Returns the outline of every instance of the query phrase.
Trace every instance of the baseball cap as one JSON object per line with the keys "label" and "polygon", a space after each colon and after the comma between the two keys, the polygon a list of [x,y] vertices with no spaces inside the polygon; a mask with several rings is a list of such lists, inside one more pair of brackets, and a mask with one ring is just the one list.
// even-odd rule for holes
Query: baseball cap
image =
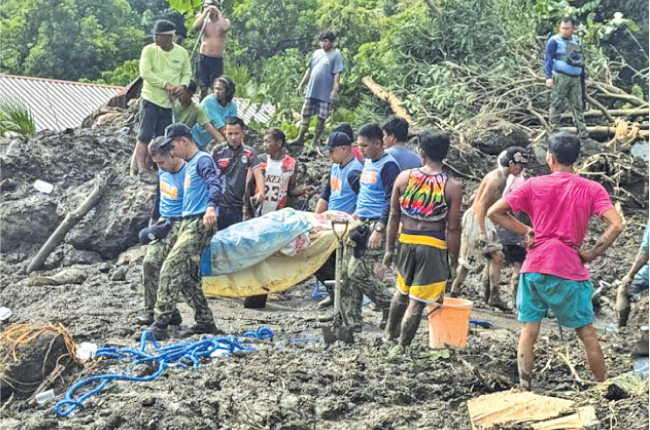
{"label": "baseball cap", "polygon": [[186,125],[182,123],[173,123],[165,128],[165,136],[164,140],[160,145],[161,148],[169,144],[175,139],[179,138],[184,137],[192,139],[192,133],[190,128]]}
{"label": "baseball cap", "polygon": [[350,138],[346,133],[339,131],[334,131],[329,134],[327,145],[323,148],[324,152],[328,152],[333,148],[343,146],[351,146],[352,144]]}

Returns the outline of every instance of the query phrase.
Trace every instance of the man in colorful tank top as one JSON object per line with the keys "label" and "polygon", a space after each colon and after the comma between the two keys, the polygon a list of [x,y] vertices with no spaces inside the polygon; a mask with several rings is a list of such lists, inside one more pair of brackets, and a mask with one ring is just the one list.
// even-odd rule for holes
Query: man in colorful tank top
{"label": "man in colorful tank top", "polygon": [[551,89],[550,117],[549,121],[553,131],[557,131],[560,124],[560,114],[567,109],[571,112],[574,123],[577,128],[580,139],[583,140],[589,138],[583,112],[584,103],[581,77],[584,67],[584,58],[581,44],[574,35],[575,23],[572,18],[564,18],[561,22],[559,28],[559,34],[552,36],[547,40],[545,52],[545,64],[546,86]]}
{"label": "man in colorful tank top", "polygon": [[356,331],[361,331],[363,319],[362,314],[362,303],[364,295],[368,296],[384,314],[379,327],[384,328],[387,321],[391,298],[390,287],[387,283],[379,280],[375,274],[376,267],[381,264],[384,252],[385,228],[388,220],[393,184],[400,171],[398,163],[391,155],[384,153],[381,128],[375,124],[366,124],[358,133],[357,143],[365,158],[365,162],[360,179],[360,189],[354,214],[363,223],[350,233],[350,244],[346,246],[347,272],[343,280],[341,299],[341,312],[344,324]]}
{"label": "man in colorful tank top", "polygon": [[469,272],[477,270],[485,263],[487,278],[485,282],[484,294],[485,302],[507,312],[508,308],[501,298],[498,287],[501,279],[501,270],[504,259],[503,246],[500,242],[496,228],[490,219],[486,217],[487,211],[491,205],[501,198],[506,185],[508,175],[520,175],[527,162],[525,148],[515,146],[507,149],[505,156],[500,159],[500,166],[487,174],[477,189],[471,208],[464,213],[462,220],[462,234],[459,261],[459,269],[452,287],[451,296],[455,297],[460,293],[460,289]]}
{"label": "man in colorful tank top", "polygon": [[[163,145],[164,137],[160,136],[153,139],[150,143],[148,149],[153,161],[158,167],[158,183],[151,218],[153,225],[149,230],[157,228],[168,232],[164,237],[156,237],[147,244],[147,252],[142,265],[144,296],[144,308],[137,314],[136,323],[143,325],[149,325],[153,323],[155,306],[161,266],[176,240],[182,216],[183,186],[185,175],[185,161],[170,154],[171,150],[170,145]],[[179,325],[182,320],[179,312],[176,308],[170,320],[170,325]]]}
{"label": "man in colorful tank top", "polygon": [[203,333],[216,334],[223,333],[215,325],[212,313],[202,290],[199,270],[202,251],[209,244],[216,226],[222,186],[215,162],[209,154],[199,150],[198,146],[193,140],[191,131],[185,124],[173,124],[166,128],[164,146],[169,145],[171,149],[171,154],[186,161],[185,174],[183,185],[182,216],[176,241],[165,259],[161,269],[157,298],[154,311],[155,321],[151,328],[152,332],[158,340],[168,337],[167,328],[170,322],[180,294],[184,299],[193,310],[196,325],[186,330],[179,330],[179,336]]}
{"label": "man in colorful tank top", "polygon": [[[517,318],[523,324],[517,352],[517,361],[521,387],[528,391],[532,388],[534,360],[534,348],[540,329],[541,323],[550,309],[560,325],[575,329],[585,349],[589,366],[597,381],[602,382],[606,377],[606,366],[596,331],[593,326],[594,314],[591,299],[593,288],[586,265],[603,254],[623,230],[622,221],[607,192],[601,184],[581,177],[574,173],[573,166],[580,153],[580,140],[569,132],[550,136],[546,160],[552,173],[530,179],[491,207],[487,215],[497,224],[524,237],[528,252],[522,268],[517,298]],[[595,215],[605,221],[607,228],[592,249],[586,249],[583,244],[591,216]],[[527,212],[534,227],[529,227],[516,220],[509,212]]]}
{"label": "man in colorful tank top", "polygon": [[[391,340],[399,339],[399,347],[403,349],[409,346],[414,338],[420,325],[422,312],[426,305],[439,306],[443,301],[446,285],[451,276],[450,267],[456,267],[460,245],[460,214],[462,202],[462,186],[442,172],[442,162],[446,156],[450,144],[448,135],[444,132],[427,130],[418,136],[420,155],[423,161],[423,167],[404,171],[396,178],[392,194],[390,214],[383,266],[389,268],[395,260],[397,264],[397,290],[393,297],[386,331]],[[399,248],[395,257],[395,246],[399,240]]]}

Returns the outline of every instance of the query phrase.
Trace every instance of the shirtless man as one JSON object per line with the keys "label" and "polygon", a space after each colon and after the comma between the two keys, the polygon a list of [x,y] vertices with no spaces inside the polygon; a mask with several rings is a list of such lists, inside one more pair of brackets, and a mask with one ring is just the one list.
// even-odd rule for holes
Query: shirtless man
{"label": "shirtless man", "polygon": [[462,234],[459,261],[459,269],[452,286],[451,296],[455,297],[459,294],[461,286],[470,270],[477,270],[481,264],[485,261],[487,278],[485,285],[484,295],[485,301],[490,305],[504,310],[508,309],[499,294],[498,286],[500,282],[502,265],[505,258],[496,228],[486,216],[488,209],[500,199],[506,186],[508,175],[519,176],[527,162],[525,155],[525,149],[515,146],[507,149],[504,157],[500,158],[500,166],[487,174],[481,183],[473,200],[472,207],[464,214],[462,222]]}
{"label": "shirtless man", "polygon": [[226,18],[222,11],[217,8],[217,4],[215,0],[205,0],[201,14],[195,21],[193,25],[193,31],[197,33],[203,28],[201,36],[201,44],[199,54],[199,60],[197,68],[197,78],[201,91],[201,100],[207,94],[209,90],[214,85],[214,80],[223,74],[223,55],[225,50],[226,38],[226,34],[230,28],[230,20]]}

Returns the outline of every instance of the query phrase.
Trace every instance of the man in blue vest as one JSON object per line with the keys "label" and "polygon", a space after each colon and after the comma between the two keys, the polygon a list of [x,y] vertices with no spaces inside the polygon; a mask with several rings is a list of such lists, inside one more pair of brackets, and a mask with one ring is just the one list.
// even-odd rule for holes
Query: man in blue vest
{"label": "man in blue vest", "polygon": [[365,161],[360,180],[360,187],[354,214],[362,223],[359,227],[352,231],[346,251],[348,262],[341,295],[341,314],[345,325],[355,331],[362,331],[362,303],[364,295],[368,296],[384,314],[379,327],[384,330],[392,297],[392,285],[386,281],[379,281],[374,270],[382,263],[385,245],[385,231],[390,211],[390,205],[394,182],[400,171],[399,165],[393,156],[385,153],[382,140],[384,134],[377,124],[367,124],[360,129],[357,139],[358,146],[364,156]]}
{"label": "man in blue vest", "polygon": [[[159,136],[150,142],[148,149],[153,161],[158,167],[158,184],[151,219],[154,224],[143,231],[148,237],[140,241],[148,244],[147,252],[142,265],[144,293],[144,308],[137,314],[136,323],[143,325],[151,325],[154,320],[154,312],[159,282],[159,276],[162,264],[176,241],[182,218],[183,192],[186,164],[183,159],[171,156],[171,146],[165,143],[164,136]],[[182,321],[179,311],[175,310],[170,319],[170,325],[179,325]]]}
{"label": "man in blue vest", "polygon": [[584,58],[582,50],[582,46],[573,34],[575,29],[575,21],[571,18],[565,18],[561,21],[559,29],[560,33],[549,38],[546,44],[545,55],[545,64],[546,86],[551,89],[550,116],[549,121],[553,131],[557,131],[560,121],[560,114],[567,108],[571,111],[574,123],[577,128],[580,139],[584,141],[588,136],[583,110],[584,105],[582,83],[582,77],[584,70]]}
{"label": "man in blue vest", "polygon": [[218,210],[221,197],[221,183],[215,162],[209,154],[200,150],[192,138],[192,132],[186,125],[175,123],[166,128],[164,145],[171,145],[171,154],[186,161],[186,169],[183,191],[182,217],[178,231],[178,236],[161,269],[155,312],[155,321],[151,328],[152,332],[158,340],[168,337],[167,328],[170,323],[180,293],[188,304],[194,310],[196,325],[181,333],[181,336],[203,333],[216,334],[224,333],[215,326],[212,313],[201,288],[199,267],[203,250],[209,244],[217,222]]}
{"label": "man in blue vest", "polygon": [[[318,214],[330,210],[336,210],[351,214],[355,212],[356,208],[357,196],[359,192],[361,171],[364,165],[357,159],[352,151],[352,142],[348,134],[341,131],[333,131],[329,136],[327,144],[323,150],[328,153],[332,163],[329,176],[314,210]],[[325,264],[315,274],[316,278],[323,283],[327,280],[332,280],[335,276],[335,254],[333,253]],[[329,295],[318,304],[321,309],[333,305],[333,290],[332,286],[326,286]],[[331,316],[327,316],[322,320],[329,320]]]}

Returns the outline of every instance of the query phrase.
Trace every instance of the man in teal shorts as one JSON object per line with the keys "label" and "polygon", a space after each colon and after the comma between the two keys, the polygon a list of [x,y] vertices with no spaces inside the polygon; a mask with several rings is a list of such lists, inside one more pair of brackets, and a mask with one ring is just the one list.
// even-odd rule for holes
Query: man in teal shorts
{"label": "man in teal shorts", "polygon": [[[606,379],[606,367],[596,332],[593,326],[594,314],[591,299],[593,287],[584,264],[591,262],[603,254],[623,230],[622,221],[603,186],[597,182],[583,178],[573,172],[573,165],[580,154],[580,140],[567,132],[550,136],[546,160],[552,173],[548,175],[532,178],[494,204],[488,211],[488,217],[495,223],[523,237],[528,251],[520,272],[521,276],[516,300],[518,319],[523,325],[518,347],[517,361],[521,388],[530,391],[533,379],[534,349],[542,320],[550,308],[560,325],[575,329],[584,346],[591,371],[599,382]],[[597,216],[607,223],[607,228],[593,248],[587,250],[582,246],[592,214]],[[513,218],[510,213],[526,212],[532,220],[533,229]]]}

